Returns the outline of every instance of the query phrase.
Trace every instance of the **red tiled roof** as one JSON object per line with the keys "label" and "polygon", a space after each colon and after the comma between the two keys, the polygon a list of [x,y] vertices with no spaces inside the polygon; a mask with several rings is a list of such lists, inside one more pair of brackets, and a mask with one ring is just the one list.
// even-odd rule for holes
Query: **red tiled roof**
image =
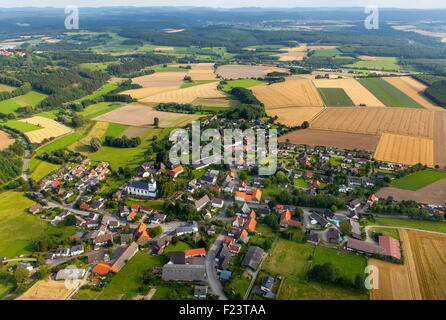
{"label": "red tiled roof", "polygon": [[257,222],[253,219],[250,218],[245,224],[243,228],[248,230],[249,231],[253,232],[255,229],[256,224]]}
{"label": "red tiled roof", "polygon": [[185,256],[188,257],[200,255],[205,255],[206,253],[205,249],[203,248],[198,248],[200,249],[195,249],[185,250]]}
{"label": "red tiled roof", "polygon": [[401,259],[401,254],[400,245],[399,241],[391,237],[387,236],[379,236],[379,246],[381,247],[385,250],[383,254],[389,256],[391,256],[397,259]]}
{"label": "red tiled roof", "polygon": [[92,270],[93,273],[96,273],[100,275],[107,275],[111,268],[109,264],[104,263],[100,263],[96,265]]}

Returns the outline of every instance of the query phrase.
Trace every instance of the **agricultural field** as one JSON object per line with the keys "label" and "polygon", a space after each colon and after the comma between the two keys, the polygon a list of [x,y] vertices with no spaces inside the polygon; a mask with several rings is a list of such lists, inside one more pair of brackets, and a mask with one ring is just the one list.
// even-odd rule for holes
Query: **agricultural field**
{"label": "agricultural field", "polygon": [[341,53],[337,48],[331,47],[330,49],[330,46],[326,46],[326,48],[323,48],[323,46],[309,46],[308,49],[311,50],[316,50],[315,53],[311,56],[318,57],[335,57]]}
{"label": "agricultural field", "polygon": [[11,86],[4,84],[0,83],[0,92],[10,92],[16,89],[16,87]]}
{"label": "agricultural field", "polygon": [[62,124],[51,119],[46,118],[37,116],[25,119],[18,121],[39,126],[43,129],[30,131],[25,133],[31,142],[36,143],[41,143],[44,139],[48,139],[54,137],[58,137],[70,133],[71,129]]}
{"label": "agricultural field", "polygon": [[124,103],[118,102],[100,102],[100,103],[87,106],[83,111],[79,113],[81,115],[88,119],[91,119],[112,111],[117,109],[125,105]]}
{"label": "agricultural field", "polygon": [[132,104],[102,115],[93,119],[94,120],[99,121],[112,122],[126,125],[137,126],[153,125],[155,117],[158,117],[160,122],[159,126],[163,128],[172,127],[181,127],[201,117],[201,115],[192,115],[158,111],[151,107],[140,105]]}
{"label": "agricultural field", "polygon": [[362,79],[358,79],[359,82],[380,100],[384,105],[391,107],[412,108],[416,108],[425,109],[423,106],[388,82],[380,78],[366,78]]}
{"label": "agricultural field", "polygon": [[230,80],[226,81],[226,84],[222,85],[222,90],[226,92],[230,92],[232,88],[237,87],[250,88],[255,86],[258,85],[266,83],[266,82],[258,80],[252,79],[241,79],[239,80]]}
{"label": "agricultural field", "polygon": [[43,128],[36,125],[30,124],[22,121],[14,120],[9,120],[3,124],[11,128],[19,131],[23,133],[25,133],[36,130],[40,130]]}
{"label": "agricultural field", "polygon": [[25,106],[34,106],[47,97],[47,95],[35,91],[31,91],[26,94],[9,99],[0,101],[0,112],[5,114],[14,113],[17,108]]}
{"label": "agricultural field", "polygon": [[216,76],[214,72],[214,63],[194,63],[188,65],[192,67],[191,68],[186,75],[191,77],[193,81],[212,80],[217,80]]}
{"label": "agricultural field", "polygon": [[391,187],[409,190],[415,191],[427,186],[433,183],[442,179],[446,178],[446,172],[430,170],[426,170],[422,171],[419,171],[401,178],[392,181],[390,185]]}
{"label": "agricultural field", "polygon": [[267,111],[271,110],[271,109],[295,106],[304,107],[323,107],[323,103],[316,88],[314,86],[310,80],[292,80],[279,83],[277,83],[270,85],[265,84],[253,87],[251,89],[256,97],[264,104]]}
{"label": "agricultural field", "polygon": [[278,54],[272,55],[279,57],[279,61],[302,61],[303,59],[307,54],[307,48],[304,44],[300,46],[296,47],[290,47],[278,49],[281,51],[285,51],[285,53]]}
{"label": "agricultural field", "polygon": [[109,123],[108,127],[106,131],[102,137],[104,141],[106,136],[119,137],[120,137],[125,130],[130,127],[128,125],[124,125],[115,123]]}
{"label": "agricultural field", "polygon": [[360,69],[378,70],[391,71],[398,71],[402,68],[398,64],[398,58],[392,57],[380,57],[364,56],[360,56],[361,61],[358,61],[350,65],[346,65],[346,67],[350,67]]}
{"label": "agricultural field", "polygon": [[48,162],[35,159],[35,164],[33,164],[33,167],[32,172],[28,176],[38,182],[39,181],[46,176],[51,172],[56,170],[60,168],[60,165],[53,164]]}
{"label": "agricultural field", "polygon": [[64,281],[45,280],[41,280],[37,282],[29,289],[15,300],[66,300],[74,291],[77,288],[75,287],[68,289],[67,288]]}
{"label": "agricultural field", "polygon": [[132,79],[132,82],[140,85],[144,88],[163,87],[181,86],[185,77],[187,73],[186,71],[182,72],[157,72],[153,74],[137,77]]}
{"label": "agricultural field", "polygon": [[3,131],[0,131],[0,151],[7,148],[12,144],[14,143],[15,139],[14,139],[7,133]]}
{"label": "agricultural field", "polygon": [[420,163],[424,164],[430,167],[434,167],[434,143],[432,139],[387,133],[383,133],[378,144],[374,157],[378,160],[387,162],[400,163],[411,165],[414,165]]}
{"label": "agricultural field", "polygon": [[288,70],[286,69],[268,66],[262,66],[258,65],[254,66],[248,65],[225,65],[217,67],[216,73],[225,79],[230,79],[253,78],[261,78],[265,77],[268,73],[277,71],[278,72],[288,72]]}
{"label": "agricultural field", "polygon": [[222,108],[235,107],[240,105],[240,101],[231,99],[213,98],[199,98],[191,102],[195,105],[201,105],[205,107],[213,107]]}
{"label": "agricultural field", "polygon": [[171,102],[182,103],[192,103],[195,99],[200,98],[222,98],[228,96],[217,89],[218,82],[212,82],[210,83],[204,84],[177,90],[166,92],[161,93],[150,96],[140,100],[141,102],[150,103],[167,103]]}
{"label": "agricultural field", "polygon": [[77,133],[74,133],[67,135],[56,140],[36,150],[36,155],[38,155],[45,152],[50,152],[68,147],[83,137],[81,134]]}
{"label": "agricultural field", "polygon": [[313,82],[317,88],[339,88],[343,89],[353,102],[357,106],[364,104],[367,106],[380,107],[386,106],[379,100],[355,79],[315,79]]}
{"label": "agricultural field", "polygon": [[148,129],[147,127],[138,127],[130,126],[124,131],[120,134],[120,137],[124,136],[124,135],[130,138],[143,136],[144,134]]}
{"label": "agricultural field", "polygon": [[318,90],[324,102],[327,107],[339,107],[346,106],[344,107],[354,106],[353,102],[342,88],[318,88]]}
{"label": "agricultural field", "polygon": [[376,108],[359,108],[329,108],[313,121],[310,126],[315,129],[379,135],[385,132],[390,133],[433,139],[434,134],[433,128],[435,112],[426,110],[395,108]]}
{"label": "agricultural field", "polygon": [[289,126],[300,126],[303,122],[307,121],[309,122],[324,109],[321,107],[287,107],[283,108],[278,108],[267,110],[267,114],[272,117],[277,116],[277,122]]}
{"label": "agricultural field", "polygon": [[370,151],[374,151],[379,141],[379,136],[376,135],[360,134],[341,132],[336,132],[312,129],[306,129],[304,130],[297,130],[279,137],[279,142],[285,142],[288,140],[294,144],[304,144],[312,146],[330,146],[345,149],[354,149]]}
{"label": "agricultural field", "polygon": [[[377,196],[381,198],[386,198],[392,196],[396,201],[411,200],[416,201],[420,203],[426,203],[438,205],[444,205],[446,197],[446,179],[442,179],[419,189],[415,191],[392,187],[388,187],[384,188],[378,191]],[[446,229],[444,232],[446,233]]]}
{"label": "agricultural field", "polygon": [[117,88],[118,88],[118,85],[115,83],[107,83],[101,88],[90,95],[86,96],[76,101],[81,102],[85,100],[91,100],[103,95],[104,95]]}
{"label": "agricultural field", "polygon": [[444,111],[444,109],[436,105],[423,95],[424,92],[427,88],[427,86],[412,77],[405,76],[403,77],[383,77],[383,79],[404,93],[411,98],[424,107],[428,109],[440,111]]}
{"label": "agricultural field", "polygon": [[443,168],[446,167],[446,112],[442,111],[435,113],[434,128],[434,162]]}
{"label": "agricultural field", "polygon": [[147,98],[148,97],[166,92],[168,92],[180,89],[181,85],[177,85],[175,86],[171,86],[153,87],[134,89],[123,91],[122,94],[129,94],[132,98],[139,99]]}
{"label": "agricultural field", "polygon": [[[315,246],[308,244],[303,244],[288,240],[280,239],[275,244],[263,267],[263,271],[273,276],[280,274],[285,279],[281,289],[279,300],[309,300],[314,299],[321,300],[368,299],[367,294],[362,294],[355,291],[318,283],[314,282],[308,282],[305,278],[306,273],[312,263]],[[331,262],[344,264],[351,260],[351,256],[343,262],[342,257],[338,257],[340,262],[333,261]],[[321,259],[325,258],[322,253]]]}

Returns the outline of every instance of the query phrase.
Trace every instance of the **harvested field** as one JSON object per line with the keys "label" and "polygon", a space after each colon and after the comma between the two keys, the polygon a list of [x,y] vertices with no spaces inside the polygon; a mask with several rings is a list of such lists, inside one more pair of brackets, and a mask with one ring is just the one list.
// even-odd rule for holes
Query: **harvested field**
{"label": "harvested field", "polygon": [[140,85],[145,88],[160,87],[164,87],[179,86],[183,83],[184,77],[187,73],[185,72],[156,72],[156,73],[139,77],[133,78],[132,82]]}
{"label": "harvested field", "polygon": [[177,86],[173,86],[155,87],[144,88],[128,90],[122,92],[122,94],[128,94],[132,96],[132,98],[138,99],[142,99],[150,96],[162,93],[177,90],[181,87],[178,84]]}
{"label": "harvested field", "polygon": [[123,132],[121,133],[120,137],[125,136],[129,137],[127,138],[140,137],[149,129],[146,127],[137,127],[133,126],[128,128]]}
{"label": "harvested field", "polygon": [[158,47],[153,49],[155,50],[153,51],[172,51],[175,49],[172,47]]}
{"label": "harvested field", "polygon": [[226,79],[252,78],[253,77],[257,78],[261,77],[263,78],[266,74],[274,71],[281,72],[288,72],[288,70],[283,68],[279,68],[268,66],[262,66],[258,65],[254,66],[248,65],[225,65],[219,67],[216,71],[217,74]]}
{"label": "harvested field", "polygon": [[363,104],[367,106],[384,107],[385,105],[355,79],[317,79],[313,81],[313,82],[317,88],[342,88],[347,94],[356,106]]}
{"label": "harvested field", "polygon": [[429,109],[440,111],[444,111],[444,109],[436,105],[423,95],[423,93],[427,87],[422,83],[411,77],[403,76],[405,77],[384,77],[383,79],[385,80],[414,100],[423,106]]}
{"label": "harvested field", "polygon": [[323,110],[323,107],[289,107],[285,108],[279,108],[267,110],[267,114],[272,117],[276,116],[278,117],[277,122],[281,123],[288,126],[300,126],[305,121],[309,122],[319,113]]}
{"label": "harvested field", "polygon": [[379,140],[379,136],[375,135],[358,134],[339,132],[335,132],[320,130],[307,129],[303,130],[298,130],[279,137],[279,142],[284,142],[288,139],[292,144],[304,144],[312,146],[329,146],[346,149],[356,149],[369,151],[373,151],[375,150]]}
{"label": "harvested field", "polygon": [[435,113],[434,130],[434,162],[442,167],[446,167],[446,112],[443,111]]}
{"label": "harvested field", "polygon": [[301,61],[305,57],[307,53],[306,52],[290,51],[290,52],[273,55],[279,57],[279,61]]}
{"label": "harvested field", "polygon": [[58,137],[66,134],[72,131],[71,129],[62,124],[51,119],[46,118],[38,116],[33,117],[25,119],[19,121],[43,127],[43,129],[36,130],[30,131],[25,133],[29,139],[33,143],[41,143],[44,139],[48,139],[52,137]]}
{"label": "harvested field", "polygon": [[315,119],[311,124],[311,129],[316,129],[379,135],[385,132],[432,139],[434,135],[434,120],[435,112],[433,111],[411,108],[413,109],[397,108],[380,108],[376,107],[365,108],[361,107],[353,108],[339,108],[329,108],[320,116]]}
{"label": "harvested field", "polygon": [[377,194],[378,197],[382,198],[386,198],[391,195],[395,200],[399,201],[408,200],[413,200],[417,202],[422,203],[440,205],[446,205],[446,179],[442,179],[422,188],[415,191],[408,190],[390,187],[382,188]]}
{"label": "harvested field", "polygon": [[195,105],[199,105],[215,107],[232,107],[239,106],[240,102],[237,100],[220,99],[204,98],[199,98],[193,101],[194,106]]}
{"label": "harvested field", "polygon": [[323,103],[316,89],[310,80],[303,79],[301,80],[292,80],[270,85],[264,84],[257,86],[251,88],[255,96],[263,103],[264,103],[267,110],[278,108],[295,106],[306,107],[322,107]]}
{"label": "harvested field", "polygon": [[380,140],[374,156],[377,160],[389,162],[400,163],[410,165],[414,165],[418,163],[424,164],[430,167],[434,167],[434,144],[432,139],[385,133],[383,133]]}
{"label": "harvested field", "polygon": [[97,117],[92,120],[105,121],[129,125],[136,126],[140,126],[153,125],[155,117],[158,117],[160,121],[159,127],[180,127],[201,117],[203,115],[192,115],[158,111],[151,107],[139,105],[128,105]]}
{"label": "harvested field", "polygon": [[335,46],[331,46],[317,45],[313,45],[311,46],[307,46],[308,50],[324,50],[333,49],[337,47]]}
{"label": "harvested field", "polygon": [[66,300],[75,289],[76,288],[68,289],[66,288],[65,281],[40,280],[18,298],[15,300]]}
{"label": "harvested field", "polygon": [[173,65],[170,67],[182,67],[189,66],[192,68],[188,70],[187,75],[191,77],[193,81],[208,80],[217,80],[216,76],[214,72],[214,63],[192,63],[190,64],[185,64]]}
{"label": "harvested field", "polygon": [[304,44],[302,45],[300,45],[296,47],[289,47],[281,48],[280,51],[293,52],[299,52],[306,51],[308,49],[306,45]]}
{"label": "harvested field", "polygon": [[96,122],[88,134],[88,137],[91,138],[96,137],[101,138],[105,133],[108,127],[109,123],[105,122]]}
{"label": "harvested field", "polygon": [[196,98],[213,98],[226,97],[227,95],[218,90],[217,87],[219,83],[217,82],[212,82],[210,83],[204,84],[177,90],[162,93],[147,97],[141,100],[141,102],[156,102],[160,103],[162,102],[166,103],[170,102],[183,103],[189,103],[193,102]]}
{"label": "harvested field", "polygon": [[0,151],[3,150],[7,148],[14,143],[15,139],[14,139],[7,133],[3,131],[0,131]]}

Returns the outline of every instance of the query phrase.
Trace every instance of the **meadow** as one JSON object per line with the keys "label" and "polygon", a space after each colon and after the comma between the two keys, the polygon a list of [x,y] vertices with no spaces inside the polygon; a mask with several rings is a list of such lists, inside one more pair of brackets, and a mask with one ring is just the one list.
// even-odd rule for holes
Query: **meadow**
{"label": "meadow", "polygon": [[329,107],[354,106],[355,104],[353,102],[343,89],[339,88],[318,88],[318,90],[326,106]]}
{"label": "meadow", "polygon": [[446,172],[430,170],[419,171],[414,173],[392,181],[390,185],[391,187],[415,191],[433,183],[439,180],[446,178]]}
{"label": "meadow", "polygon": [[424,107],[414,100],[392,85],[388,82],[380,78],[367,78],[365,79],[358,79],[359,82],[371,92],[383,103],[387,106],[392,107],[413,108],[417,108],[424,109]]}
{"label": "meadow", "polygon": [[13,120],[9,120],[3,124],[11,128],[19,131],[23,133],[32,132],[30,131],[39,130],[43,128],[29,123],[22,122],[22,121]]}
{"label": "meadow", "polygon": [[359,69],[381,70],[385,70],[392,71],[399,70],[402,68],[398,64],[398,58],[392,57],[372,57],[360,56],[361,60],[354,63],[355,64],[347,65],[346,67],[358,68]]}
{"label": "meadow", "polygon": [[383,226],[397,227],[402,228],[411,228],[429,231],[445,233],[446,235],[446,223],[440,222],[429,221],[419,220],[406,219],[390,218],[375,217],[375,222],[369,222],[368,224]]}
{"label": "meadow", "polygon": [[103,136],[102,135],[102,140],[104,141],[106,136],[119,137],[125,130],[129,128],[129,127],[130,126],[121,124],[113,123],[109,123],[108,127],[105,132]]}
{"label": "meadow", "polygon": [[45,152],[50,152],[68,147],[83,137],[80,133],[71,133],[56,140],[38,149],[35,154],[37,155],[41,154]]}
{"label": "meadow", "polygon": [[331,48],[333,49],[326,49],[316,50],[315,53],[311,56],[318,57],[334,57],[342,53],[336,48]]}
{"label": "meadow", "polygon": [[103,95],[104,95],[117,88],[118,88],[118,85],[113,83],[107,83],[100,89],[96,91],[90,95],[86,96],[81,99],[77,100],[77,102],[81,102],[85,100],[91,100]]}
{"label": "meadow", "polygon": [[222,90],[226,92],[230,92],[234,87],[238,87],[249,88],[258,85],[266,83],[267,82],[263,81],[252,79],[242,79],[238,80],[230,80],[226,81],[226,83],[222,85]]}
{"label": "meadow", "polygon": [[90,105],[87,107],[81,112],[78,113],[81,114],[81,115],[88,119],[91,119],[112,111],[124,106],[124,103],[118,102],[101,102],[97,104]]}

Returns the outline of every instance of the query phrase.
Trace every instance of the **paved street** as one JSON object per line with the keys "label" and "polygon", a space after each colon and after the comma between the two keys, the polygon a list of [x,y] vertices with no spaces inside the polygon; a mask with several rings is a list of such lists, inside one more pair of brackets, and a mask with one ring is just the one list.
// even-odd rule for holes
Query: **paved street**
{"label": "paved street", "polygon": [[208,282],[213,293],[219,296],[219,300],[228,300],[224,293],[220,280],[218,278],[215,267],[215,261],[217,252],[222,242],[224,235],[220,234],[215,241],[208,252],[205,259],[206,263],[206,269],[208,280]]}

